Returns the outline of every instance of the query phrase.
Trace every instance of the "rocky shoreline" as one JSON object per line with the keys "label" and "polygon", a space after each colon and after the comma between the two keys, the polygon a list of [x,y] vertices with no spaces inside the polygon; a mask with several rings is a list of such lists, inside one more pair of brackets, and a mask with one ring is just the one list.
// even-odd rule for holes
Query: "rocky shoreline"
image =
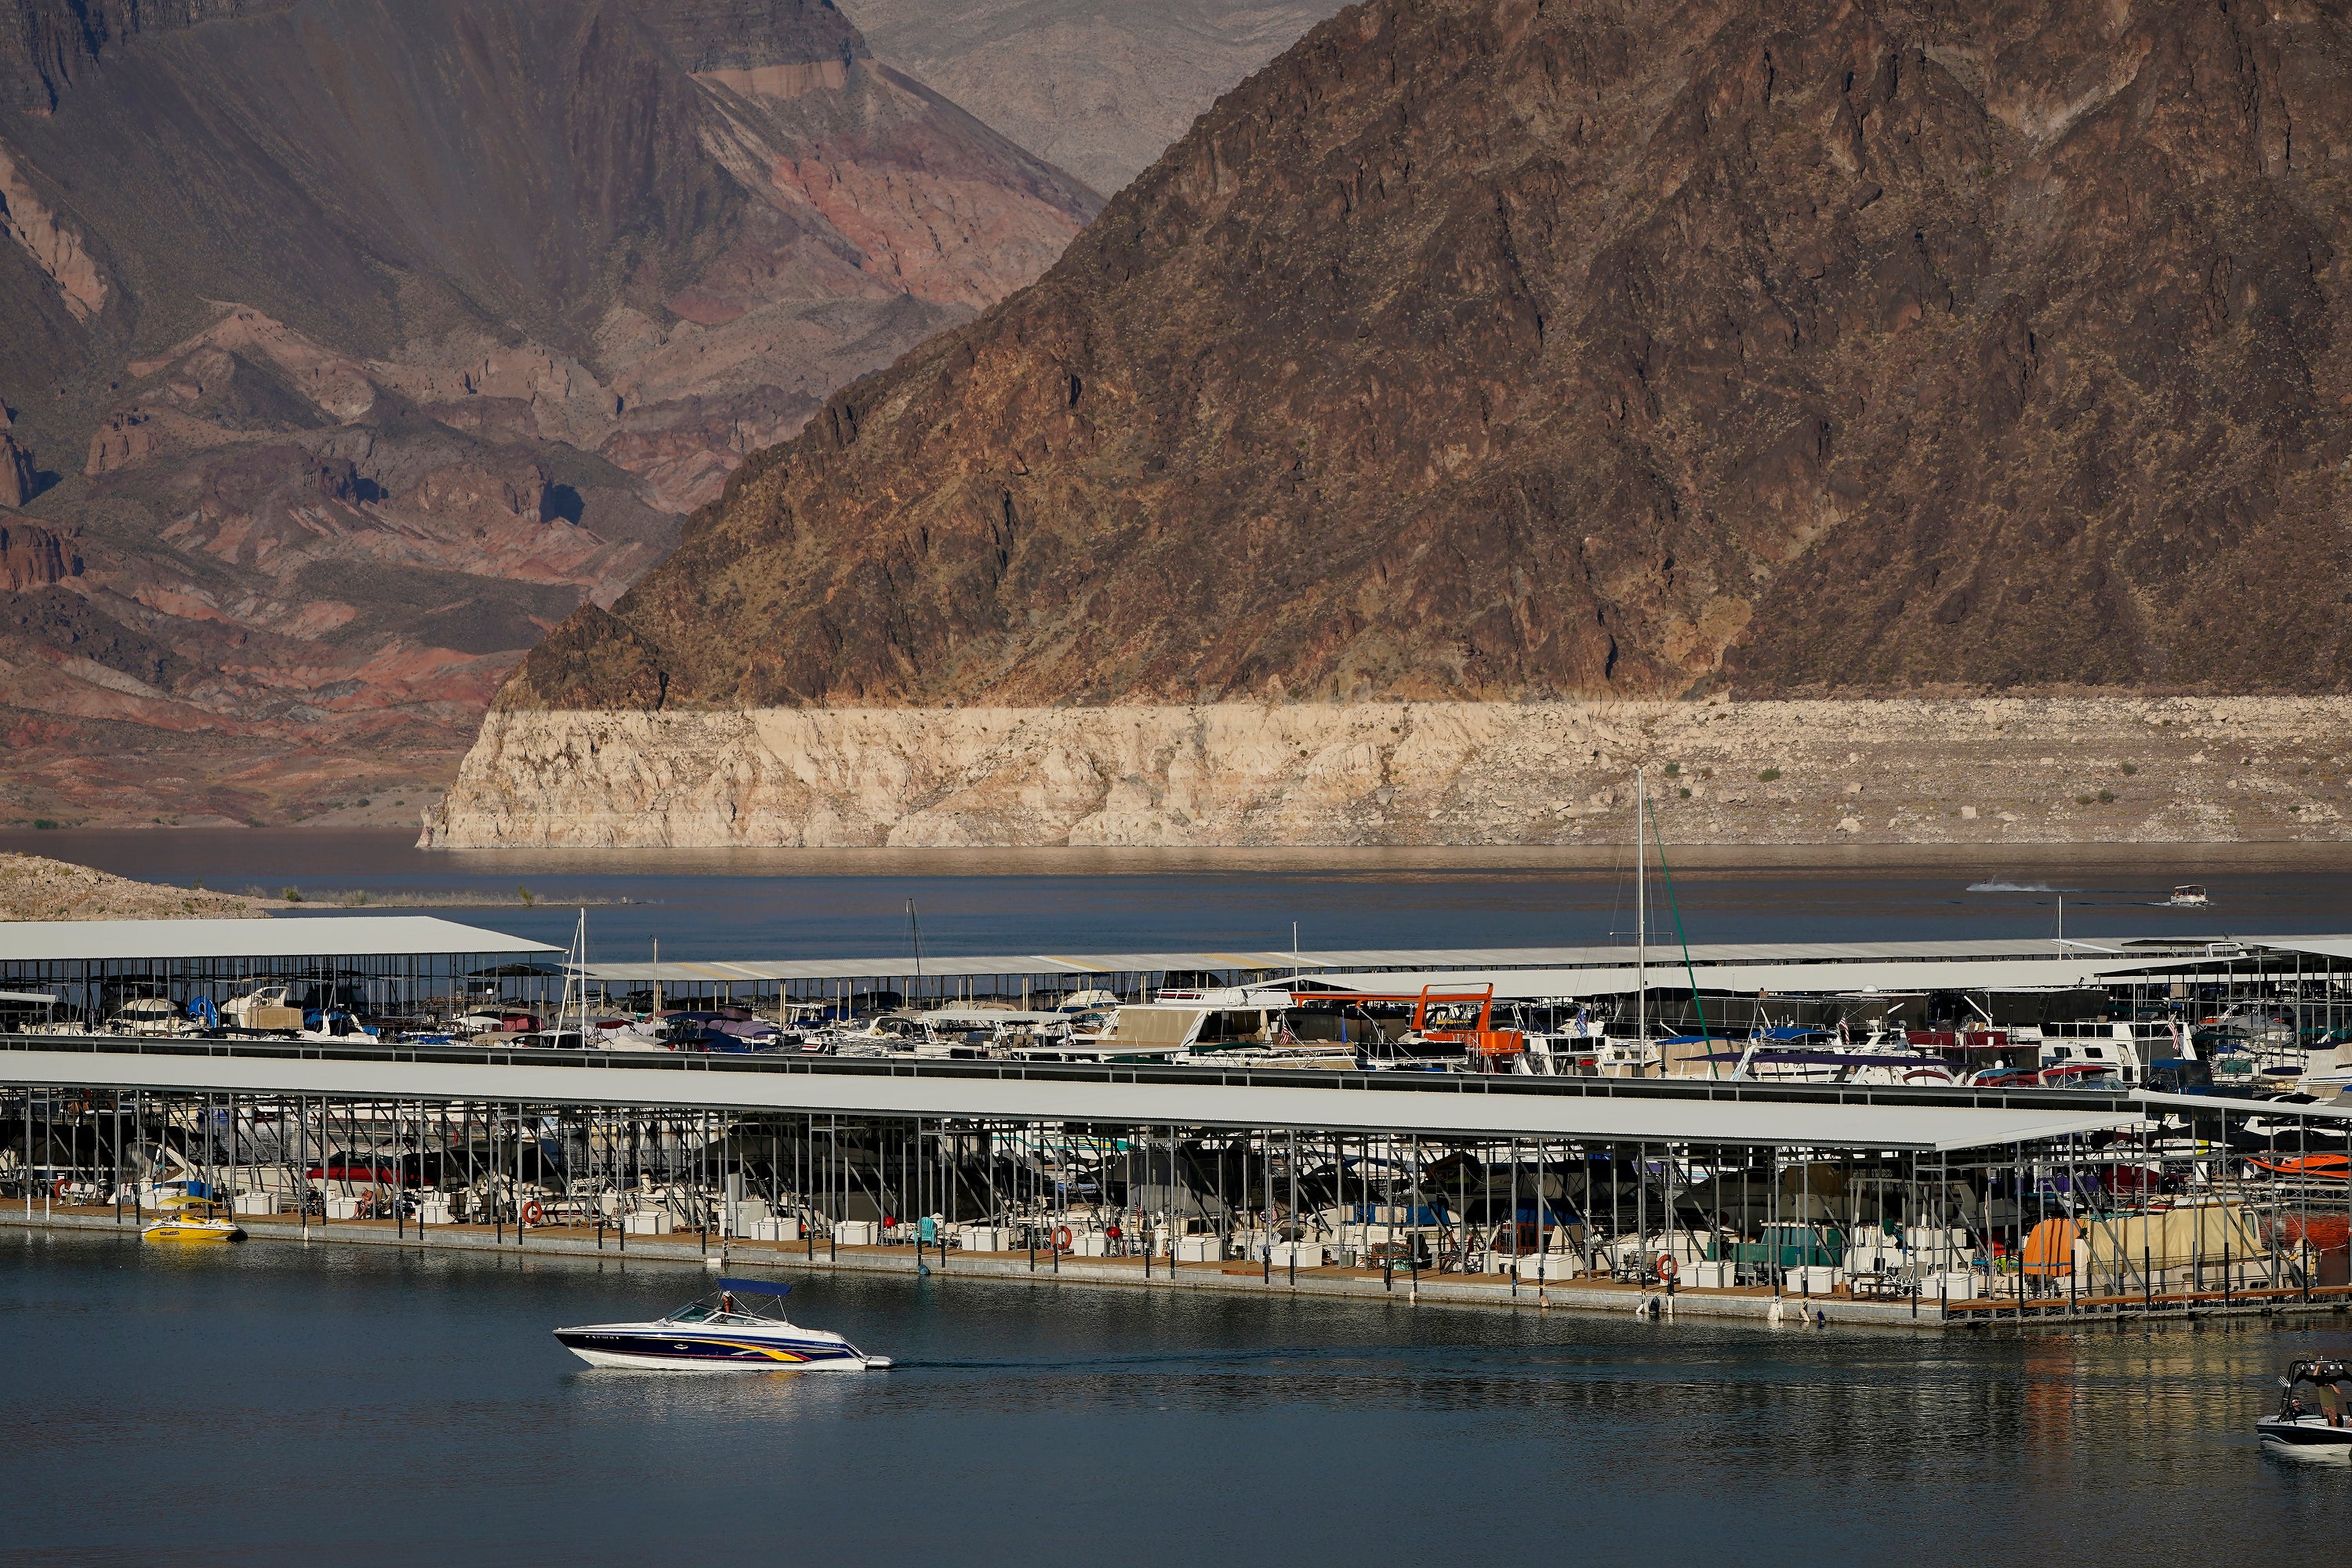
{"label": "rocky shoreline", "polygon": [[1605,843],[1627,834],[1633,769],[1645,767],[1670,839],[1682,845],[2229,843],[2352,839],[2352,698],[2091,696],[1665,702],[1410,703],[623,711],[493,711],[446,797],[425,814],[425,847],[593,847],[1450,846]]}
{"label": "rocky shoreline", "polygon": [[272,910],[294,907],[281,900],[134,880],[83,866],[38,856],[0,851],[0,922],[184,919],[265,919]]}

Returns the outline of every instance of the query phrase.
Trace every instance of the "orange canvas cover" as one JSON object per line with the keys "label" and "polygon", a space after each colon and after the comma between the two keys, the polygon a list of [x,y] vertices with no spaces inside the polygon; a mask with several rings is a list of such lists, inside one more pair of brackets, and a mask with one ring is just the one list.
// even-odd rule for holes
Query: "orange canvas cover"
{"label": "orange canvas cover", "polygon": [[2025,1274],[2031,1277],[2069,1276],[2073,1270],[2074,1249],[2077,1233],[2074,1222],[2067,1218],[2053,1218],[2040,1222],[2025,1238],[2021,1261]]}

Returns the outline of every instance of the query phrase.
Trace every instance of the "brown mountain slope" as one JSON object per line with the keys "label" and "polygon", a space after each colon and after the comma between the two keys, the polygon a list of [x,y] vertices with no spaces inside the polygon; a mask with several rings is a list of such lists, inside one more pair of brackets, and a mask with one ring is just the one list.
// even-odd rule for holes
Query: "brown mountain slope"
{"label": "brown mountain slope", "polygon": [[2342,0],[2253,10],[2179,0],[2117,5],[1379,0],[1336,16],[1244,86],[1123,194],[1039,283],[834,399],[796,440],[751,461],[667,563],[605,612],[584,609],[537,651],[499,699],[509,708],[1190,701],[1215,697],[1496,698],[1851,686],[2344,688],[2351,247],[2352,37]]}
{"label": "brown mountain slope", "polygon": [[1024,147],[1108,193],[1123,186],[1158,158],[1217,98],[1340,7],[1339,0],[1129,0],[1109,6],[1094,0],[843,0],[879,58],[928,82]]}
{"label": "brown mountain slope", "polygon": [[9,743],[0,816],[259,820],[391,805],[446,773],[498,683],[546,629],[584,601],[609,602],[674,542],[677,516],[712,496],[745,452],[791,435],[830,391],[1039,275],[1099,201],[912,79],[874,64],[855,28],[824,0],[0,0],[0,502],[7,526],[0,585],[0,729]]}

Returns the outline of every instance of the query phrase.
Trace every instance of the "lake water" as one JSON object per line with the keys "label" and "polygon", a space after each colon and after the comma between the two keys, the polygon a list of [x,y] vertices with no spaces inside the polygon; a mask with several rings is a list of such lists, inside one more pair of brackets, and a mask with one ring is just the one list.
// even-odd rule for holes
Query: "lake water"
{"label": "lake water", "polygon": [[[978,1563],[1754,1562],[2238,1562],[2340,1552],[2352,1474],[2265,1459],[2246,1434],[2293,1354],[2352,1351],[2347,1333],[2236,1327],[2021,1337],[1796,1331],[951,1280],[814,1279],[793,1297],[797,1314],[902,1363],[887,1375],[718,1379],[590,1372],[552,1342],[555,1324],[652,1316],[701,1289],[699,1275],[657,1266],[409,1256],[272,1243],[173,1253],[120,1240],[0,1231],[0,1385],[21,1430],[0,1489],[0,1559],[12,1563],[664,1563],[692,1559],[825,1564],[940,1558]],[[574,917],[561,897],[591,898],[593,957],[759,958],[904,952],[912,899],[930,952],[1048,952],[1290,946],[1420,946],[1608,942],[1631,935],[1633,890],[1622,857],[1475,852],[425,855],[386,835],[255,832],[6,835],[15,847],[156,879],[432,901],[536,892],[536,907],[451,907],[454,917],[562,942]],[[1673,899],[1693,942],[2050,935],[2063,889],[2069,935],[2352,930],[2344,852],[2298,847],[2149,853],[2019,850],[1690,856]],[[2174,880],[2208,883],[2211,911],[2153,908]]]}
{"label": "lake water", "polygon": [[[536,907],[452,907],[443,912],[513,933],[567,942],[576,913],[562,900],[588,898],[592,959],[643,959],[658,938],[668,959],[897,956],[911,950],[908,902],[915,903],[925,952],[938,954],[1149,952],[1290,948],[1318,949],[1604,944],[1632,941],[1634,896],[1629,850],[993,851],[416,851],[404,835],[295,829],[7,833],[0,847],[60,857],[130,876],[222,889],[297,889],[314,900],[364,892],[378,902],[537,897]],[[2300,933],[2352,931],[2352,846],[2299,845],[2099,849],[2032,847],[1890,850],[1675,851],[1672,898],[1652,867],[1653,940],[1672,941],[1677,913],[1691,942],[2052,936],[2062,910],[2068,936]],[[2159,907],[2173,882],[2204,882],[2215,901],[2206,911]]]}
{"label": "lake water", "polygon": [[2203,1563],[2339,1559],[2352,1472],[2266,1458],[2247,1434],[2288,1358],[2348,1348],[2346,1332],[2210,1327],[2022,1336],[1746,1328],[1423,1306],[1173,1297],[1110,1289],[944,1280],[813,1279],[792,1297],[795,1316],[900,1362],[888,1373],[679,1375],[587,1370],[551,1340],[556,1324],[652,1317],[705,1289],[700,1273],[669,1267],[405,1255],[271,1242],[174,1251],[110,1238],[0,1231],[0,1383],[17,1429],[0,1496],[0,1559],[27,1564],[883,1563],[1092,1563],[1475,1562]]}

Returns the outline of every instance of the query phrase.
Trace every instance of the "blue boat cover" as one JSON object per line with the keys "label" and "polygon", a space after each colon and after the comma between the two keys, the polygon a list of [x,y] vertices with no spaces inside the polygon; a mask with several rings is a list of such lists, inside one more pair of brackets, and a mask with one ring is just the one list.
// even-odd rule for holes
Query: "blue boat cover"
{"label": "blue boat cover", "polygon": [[788,1282],[723,1277],[718,1280],[719,1289],[725,1291],[781,1297],[789,1293],[793,1286]]}

